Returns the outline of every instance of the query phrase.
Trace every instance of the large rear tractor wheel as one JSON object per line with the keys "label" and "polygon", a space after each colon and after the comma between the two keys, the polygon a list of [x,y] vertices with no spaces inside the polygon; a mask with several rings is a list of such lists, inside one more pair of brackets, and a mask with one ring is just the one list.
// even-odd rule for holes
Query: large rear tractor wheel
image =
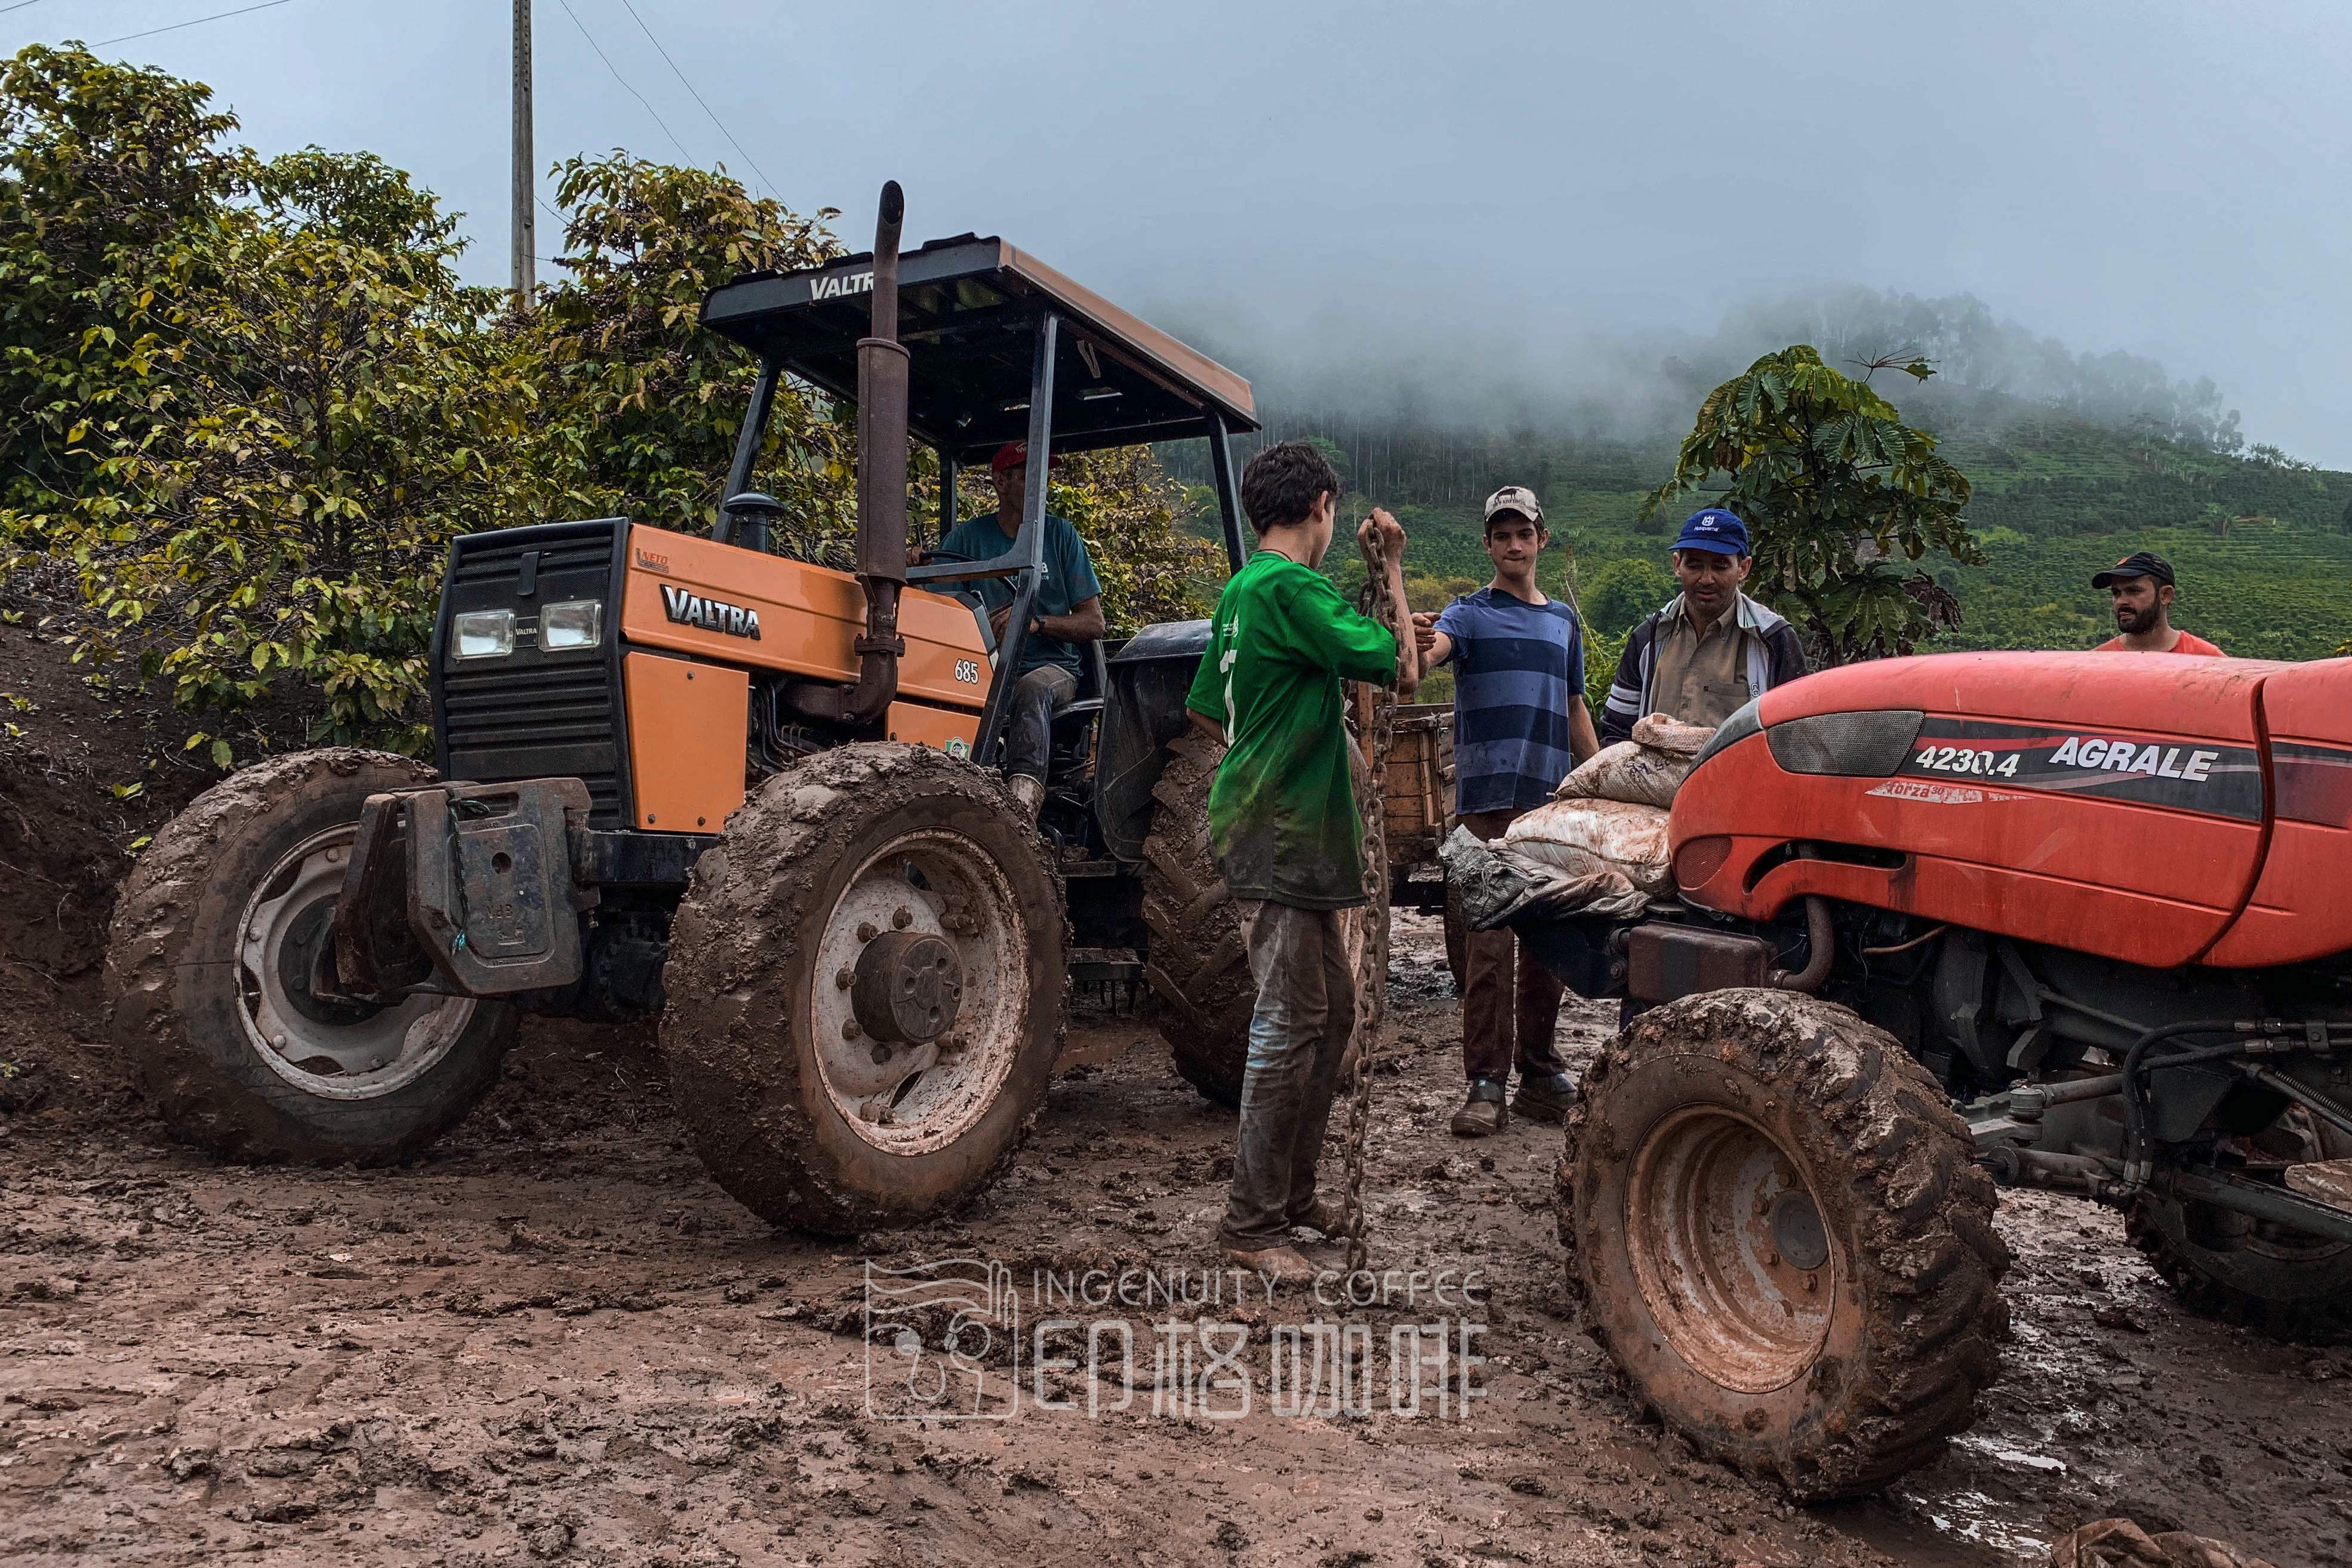
{"label": "large rear tractor wheel", "polygon": [[1035,831],[996,776],[924,747],[861,743],[824,753],[771,779],[730,819],[721,843],[701,855],[671,931],[660,1038],[677,1108],[708,1169],[732,1196],[771,1222],[829,1236],[907,1226],[953,1212],[981,1191],[1010,1159],[1042,1103],[1060,1047],[1067,941],[1062,894]]}
{"label": "large rear tractor wheel", "polygon": [[397,755],[339,747],[278,758],[240,772],[205,792],[154,837],[126,882],[111,921],[107,973],[111,1035],[174,1136],[229,1158],[328,1163],[390,1161],[428,1142],[459,1120],[492,1083],[516,1029],[513,1009],[490,1001],[422,995],[385,1007],[325,1000],[314,988],[331,977],[331,918],[360,812],[368,795],[433,783],[432,770]]}
{"label": "large rear tractor wheel", "polygon": [[[1225,747],[1194,729],[1171,743],[1169,761],[1154,791],[1156,803],[1142,870],[1143,915],[1150,944],[1147,979],[1171,1015],[1160,1024],[1179,1073],[1213,1103],[1235,1108],[1241,1102],[1255,988],[1236,904],[1215,863],[1208,821],[1208,794]],[[1360,964],[1362,944],[1375,941],[1384,960],[1389,911],[1383,904],[1344,911],[1343,934],[1352,961]],[[1384,988],[1377,985],[1359,1001],[1357,1029],[1342,1070],[1343,1081],[1360,1059],[1364,1040],[1384,1015]],[[1350,743],[1350,755],[1360,810],[1370,812],[1369,771]],[[1386,867],[1382,864],[1376,885],[1386,885]]]}
{"label": "large rear tractor wheel", "polygon": [[1976,1394],[1994,1378],[2007,1315],[1998,1287],[2010,1256],[1992,1228],[1994,1186],[1973,1164],[1971,1139],[1932,1079],[1892,1038],[1842,1008],[1794,992],[1734,989],[1684,998],[1646,1013],[1612,1040],[1587,1075],[1568,1122],[1557,1202],[1571,1294],[1641,1400],[1702,1452],[1753,1475],[1775,1477],[1801,1500],[1869,1492],[1930,1458],[1974,1417]]}

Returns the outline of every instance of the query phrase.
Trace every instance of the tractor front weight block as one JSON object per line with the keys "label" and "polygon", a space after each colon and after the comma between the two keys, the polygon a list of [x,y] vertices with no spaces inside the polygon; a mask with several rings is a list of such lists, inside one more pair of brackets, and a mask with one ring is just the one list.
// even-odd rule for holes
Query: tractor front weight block
{"label": "tractor front weight block", "polygon": [[567,777],[491,785],[454,784],[370,797],[362,809],[333,922],[337,977],[352,996],[374,998],[422,988],[484,998],[551,991],[575,985],[583,975],[580,914],[598,903],[598,892],[575,882],[572,844],[585,833],[592,800],[583,781]]}

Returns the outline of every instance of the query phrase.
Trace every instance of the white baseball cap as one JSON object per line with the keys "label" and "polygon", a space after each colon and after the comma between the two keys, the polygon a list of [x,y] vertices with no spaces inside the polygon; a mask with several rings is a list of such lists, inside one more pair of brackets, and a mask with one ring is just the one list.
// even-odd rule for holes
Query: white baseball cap
{"label": "white baseball cap", "polygon": [[1490,521],[1498,514],[1507,511],[1515,512],[1540,524],[1543,519],[1542,510],[1533,491],[1524,486],[1507,486],[1494,492],[1485,502],[1485,520]]}

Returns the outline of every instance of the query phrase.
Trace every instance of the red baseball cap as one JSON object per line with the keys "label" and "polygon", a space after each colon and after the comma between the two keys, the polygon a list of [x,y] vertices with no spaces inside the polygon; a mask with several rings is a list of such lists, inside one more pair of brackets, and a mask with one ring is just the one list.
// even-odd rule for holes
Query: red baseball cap
{"label": "red baseball cap", "polygon": [[[1028,448],[1025,441],[1013,441],[1003,444],[993,455],[990,465],[992,472],[1000,472],[1016,465],[1025,466],[1028,459]],[[1060,465],[1063,460],[1058,453],[1049,458],[1049,468]]]}

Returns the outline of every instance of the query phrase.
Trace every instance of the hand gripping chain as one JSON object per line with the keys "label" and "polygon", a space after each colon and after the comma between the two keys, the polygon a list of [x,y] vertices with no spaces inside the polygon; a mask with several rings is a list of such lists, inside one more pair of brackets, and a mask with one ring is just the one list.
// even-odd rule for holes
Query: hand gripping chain
{"label": "hand gripping chain", "polygon": [[[1355,1030],[1358,1061],[1351,1094],[1346,1147],[1344,1214],[1348,1238],[1347,1266],[1350,1275],[1365,1268],[1369,1257],[1363,1187],[1375,1055],[1372,1020],[1381,1013],[1377,1002],[1388,971],[1388,922],[1381,914],[1388,895],[1385,846],[1385,769],[1392,734],[1395,697],[1392,684],[1375,687],[1370,733],[1364,737],[1370,778],[1363,846],[1366,926],[1357,966]],[[1385,626],[1391,623],[1385,568],[1376,552],[1365,550],[1370,612]]]}

